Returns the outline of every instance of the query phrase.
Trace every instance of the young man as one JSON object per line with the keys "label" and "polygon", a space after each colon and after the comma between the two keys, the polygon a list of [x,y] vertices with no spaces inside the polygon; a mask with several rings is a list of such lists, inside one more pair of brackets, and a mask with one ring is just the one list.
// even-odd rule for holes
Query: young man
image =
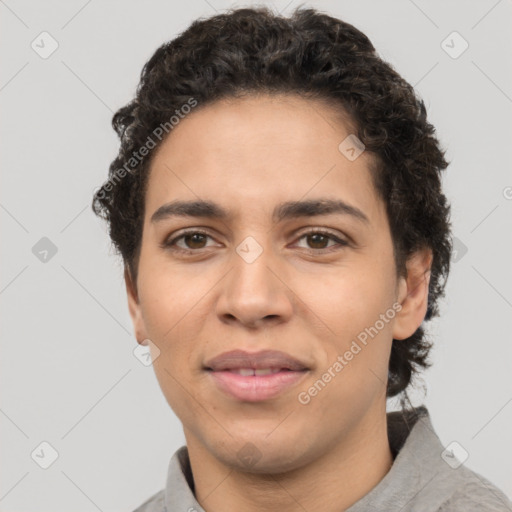
{"label": "young man", "polygon": [[[408,408],[405,392],[415,372],[426,366],[429,347],[421,324],[438,314],[437,302],[444,292],[451,254],[449,207],[441,189],[441,172],[448,166],[424,107],[409,84],[379,58],[367,37],[351,25],[310,9],[297,10],[290,18],[279,17],[262,8],[237,10],[193,23],[183,34],[158,49],[143,70],[136,98],[114,115],[113,124],[121,139],[120,155],[112,162],[109,179],[95,195],[94,210],[109,222],[111,239],[123,258],[130,313],[138,342],[150,347],[155,372],[167,402],[182,422],[187,443],[171,459],[166,488],[145,502],[137,511],[323,511],[421,511],[512,510],[506,496],[481,476],[458,464],[436,437],[426,407]],[[403,412],[386,414],[386,398],[402,394]]]}

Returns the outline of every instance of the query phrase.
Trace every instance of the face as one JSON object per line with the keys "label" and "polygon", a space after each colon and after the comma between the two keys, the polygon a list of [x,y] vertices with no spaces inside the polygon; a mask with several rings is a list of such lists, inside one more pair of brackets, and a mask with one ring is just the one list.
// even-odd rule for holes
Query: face
{"label": "face", "polygon": [[[155,357],[153,367],[166,400],[182,422],[188,444],[231,467],[247,468],[247,457],[260,460],[249,470],[273,472],[296,468],[358,436],[363,426],[385,415],[385,396],[391,341],[412,335],[425,316],[427,282],[421,285],[396,277],[391,236],[384,204],[376,195],[369,172],[371,155],[366,151],[354,160],[339,150],[340,143],[352,133],[348,124],[333,114],[326,104],[293,96],[255,96],[248,98],[218,102],[192,112],[176,126],[154,155],[145,198],[145,212],[137,284],[126,274],[129,306],[138,342],[149,344]],[[430,261],[420,258],[411,262],[411,275],[422,275]],[[181,205],[176,209],[177,201],[214,203],[207,207]],[[234,350],[243,352],[226,359],[214,359]],[[274,351],[268,359],[257,359],[265,351]]]}

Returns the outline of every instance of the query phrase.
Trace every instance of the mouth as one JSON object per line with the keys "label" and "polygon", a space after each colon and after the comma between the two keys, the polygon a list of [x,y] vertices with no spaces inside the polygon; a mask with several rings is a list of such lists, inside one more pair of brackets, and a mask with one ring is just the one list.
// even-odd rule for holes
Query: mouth
{"label": "mouth", "polygon": [[220,370],[223,371],[228,371],[245,377],[254,376],[263,376],[275,374],[280,372],[289,371],[293,371],[287,368],[263,368],[259,369],[253,368],[236,368],[232,369]]}
{"label": "mouth", "polygon": [[276,397],[300,382],[310,370],[307,366],[295,358],[282,352],[269,350],[256,353],[250,353],[238,350],[224,353],[207,362],[203,369],[209,374],[215,386],[222,392],[230,397],[241,401],[254,402],[264,401]]}

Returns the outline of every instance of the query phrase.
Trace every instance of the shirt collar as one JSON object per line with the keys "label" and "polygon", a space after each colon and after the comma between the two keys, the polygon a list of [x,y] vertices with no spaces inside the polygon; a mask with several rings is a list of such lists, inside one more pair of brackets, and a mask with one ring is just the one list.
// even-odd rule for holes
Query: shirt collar
{"label": "shirt collar", "polygon": [[346,510],[346,512],[364,512],[386,510],[399,510],[404,512],[411,510],[421,502],[424,512],[437,511],[446,498],[449,490],[447,485],[445,492],[438,492],[436,496],[425,499],[425,493],[436,486],[428,487],[433,481],[447,477],[451,469],[442,459],[441,454],[444,448],[433,428],[428,410],[423,406],[404,412],[393,412],[387,414],[388,427],[388,434],[391,450],[396,456],[391,468],[381,481],[368,493],[357,502]]}

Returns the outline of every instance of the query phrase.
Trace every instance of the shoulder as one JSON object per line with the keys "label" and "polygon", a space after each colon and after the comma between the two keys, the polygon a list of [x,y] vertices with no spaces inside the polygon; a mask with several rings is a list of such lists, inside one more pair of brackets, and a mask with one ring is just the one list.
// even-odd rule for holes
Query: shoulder
{"label": "shoulder", "polygon": [[155,494],[146,501],[135,510],[132,512],[165,512],[164,495],[164,489]]}
{"label": "shoulder", "polygon": [[[465,465],[453,451],[444,446],[435,431],[428,412],[424,406],[413,411],[405,411],[411,414],[411,418],[400,415],[389,418],[390,436],[390,444],[398,453],[389,473],[374,491],[371,502],[386,505],[399,502],[402,512],[470,512],[476,511],[489,512],[512,512],[512,503],[504,493],[488,480]],[[379,508],[389,510],[385,505]]]}
{"label": "shoulder", "polygon": [[438,512],[463,512],[475,510],[486,512],[512,512],[512,503],[503,492],[488,480],[479,474],[466,467],[462,466],[456,470],[458,476],[453,479],[449,495],[443,502]]}

